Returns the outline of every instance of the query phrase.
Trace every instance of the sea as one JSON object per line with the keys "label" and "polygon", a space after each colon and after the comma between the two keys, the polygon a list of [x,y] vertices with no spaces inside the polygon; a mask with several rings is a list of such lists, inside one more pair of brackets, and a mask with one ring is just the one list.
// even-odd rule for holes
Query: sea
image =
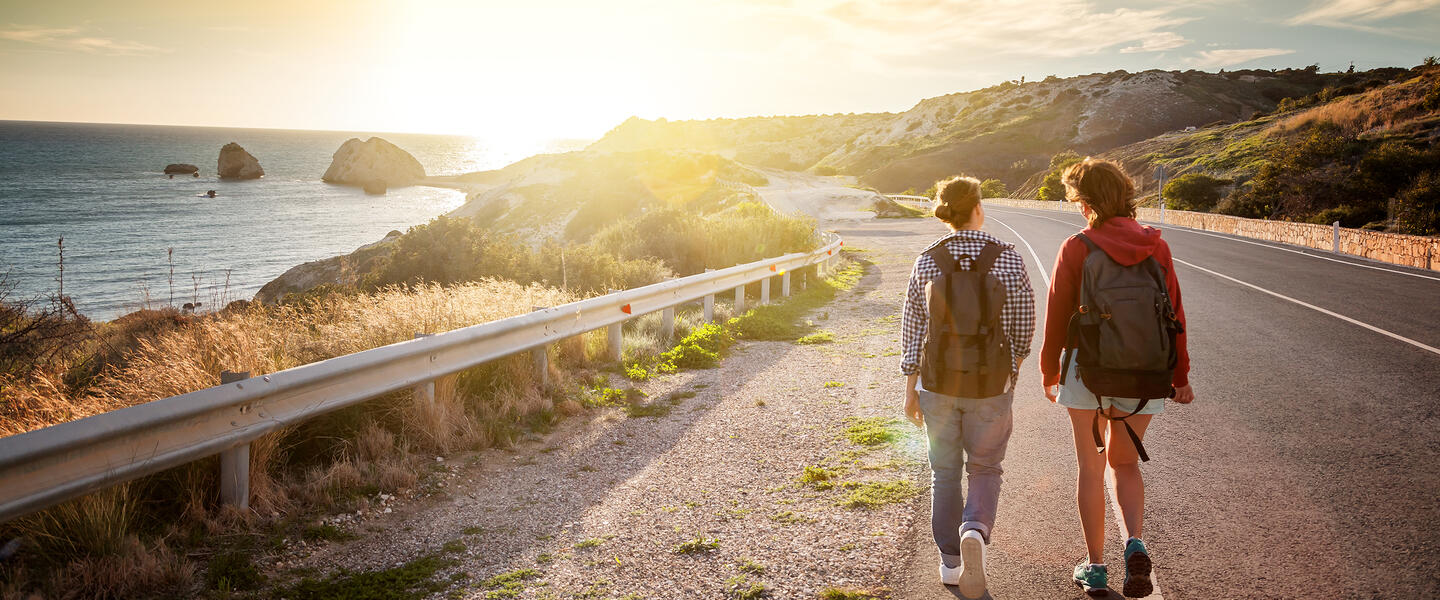
{"label": "sea", "polygon": [[[320,181],[335,151],[349,138],[379,135],[413,154],[430,175],[451,175],[498,168],[545,148],[543,143],[500,146],[475,137],[419,134],[0,121],[0,295],[12,300],[39,298],[62,291],[71,299],[79,311],[92,320],[110,320],[133,310],[199,302],[203,312],[237,299],[250,299],[261,286],[297,264],[342,254],[383,238],[388,232],[422,224],[463,204],[464,195],[457,190],[420,186],[391,188],[386,195],[372,196],[355,187],[327,184]],[[237,142],[258,159],[266,175],[258,180],[220,181],[215,173],[219,150],[227,142]],[[162,174],[169,163],[188,163],[200,167],[200,176]],[[203,197],[209,189],[218,192],[216,198]]]}

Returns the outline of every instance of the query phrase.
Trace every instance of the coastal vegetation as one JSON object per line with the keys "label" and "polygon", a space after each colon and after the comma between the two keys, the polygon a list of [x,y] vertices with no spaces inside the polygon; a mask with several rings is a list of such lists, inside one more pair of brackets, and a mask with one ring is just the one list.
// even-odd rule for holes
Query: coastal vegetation
{"label": "coastal vegetation", "polygon": [[1440,150],[1434,141],[1440,132],[1440,67],[1422,65],[1413,69],[1384,69],[1340,75],[1315,93],[1280,102],[1275,111],[1241,122],[1164,135],[1107,152],[1101,156],[1119,160],[1133,173],[1144,174],[1163,166],[1172,178],[1164,191],[1170,207],[1188,210],[1209,211],[1250,218],[1276,219],[1327,224],[1338,221],[1344,226],[1418,235],[1440,235],[1440,192],[1433,183],[1440,178]]}
{"label": "coastal vegetation", "polygon": [[[854,265],[830,281],[813,281],[790,300],[734,314],[729,303],[716,304],[717,324],[704,324],[697,309],[683,309],[674,327],[678,344],[661,338],[659,315],[640,316],[626,325],[623,363],[606,360],[603,330],[560,341],[551,347],[549,383],[542,386],[528,355],[502,359],[438,380],[433,408],[399,392],[291,426],[255,441],[251,449],[251,511],[238,511],[216,504],[217,458],[202,460],[75,500],[2,526],[0,537],[25,539],[24,562],[4,565],[4,592],[78,590],[87,597],[128,598],[194,594],[197,584],[214,594],[262,585],[246,567],[227,557],[204,569],[192,556],[209,554],[221,535],[224,546],[264,555],[282,538],[325,540],[346,534],[331,523],[314,524],[317,515],[365,509],[387,495],[413,497],[435,493],[433,456],[510,444],[523,433],[548,431],[560,417],[613,407],[633,417],[659,416],[676,401],[644,403],[639,390],[609,388],[609,374],[640,364],[656,375],[713,366],[732,341],[753,331],[808,331],[784,322],[829,300],[859,276]],[[92,323],[69,308],[64,297],[27,302],[4,297],[1,332],[17,339],[0,359],[0,434],[8,435],[215,385],[222,369],[259,375],[413,338],[415,332],[440,332],[525,313],[533,306],[554,306],[605,291],[606,286],[636,284],[704,268],[712,260],[740,262],[814,247],[813,221],[775,214],[763,205],[740,205],[703,218],[657,211],[615,224],[593,245],[564,246],[567,267],[549,272],[552,246],[531,247],[508,235],[483,230],[466,219],[438,219],[399,237],[389,254],[371,256],[372,267],[358,283],[322,286],[270,304],[242,303],[211,314],[184,314],[170,307],[151,308],[107,323]],[[360,576],[292,584],[294,593],[322,597],[366,583]],[[653,235],[674,225],[690,237]]]}

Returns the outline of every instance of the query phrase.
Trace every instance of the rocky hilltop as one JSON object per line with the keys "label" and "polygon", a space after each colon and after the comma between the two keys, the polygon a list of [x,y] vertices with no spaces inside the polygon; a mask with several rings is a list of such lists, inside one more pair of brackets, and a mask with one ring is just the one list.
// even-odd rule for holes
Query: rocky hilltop
{"label": "rocky hilltop", "polygon": [[217,176],[222,179],[257,179],[264,176],[264,172],[257,159],[237,143],[232,142],[222,146],[217,163]]}
{"label": "rocky hilltop", "polygon": [[383,138],[372,137],[367,140],[352,138],[343,143],[332,157],[332,162],[322,177],[324,182],[364,186],[369,191],[382,193],[388,187],[410,185],[424,179],[426,175],[424,168],[411,154]]}
{"label": "rocky hilltop", "polygon": [[1259,70],[1218,73],[1187,71],[1112,72],[1024,83],[1010,82],[980,90],[925,99],[904,113],[684,121],[629,120],[592,145],[591,149],[691,149],[720,154],[744,162],[771,166],[780,159],[762,160],[793,144],[789,167],[858,176],[860,182],[887,191],[924,188],[959,169],[984,178],[1000,178],[1013,187],[1046,167],[1051,156],[1067,148],[1088,155],[1184,128],[1239,121],[1275,109],[1280,100],[1314,93],[1339,74],[1320,74],[1313,69],[1279,71]]}

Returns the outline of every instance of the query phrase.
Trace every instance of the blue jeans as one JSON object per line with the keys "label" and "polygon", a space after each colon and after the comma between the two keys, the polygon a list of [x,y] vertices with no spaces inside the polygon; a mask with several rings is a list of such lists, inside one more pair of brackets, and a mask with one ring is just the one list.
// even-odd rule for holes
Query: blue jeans
{"label": "blue jeans", "polygon": [[[1013,389],[996,396],[981,399],[959,398],[920,389],[920,406],[925,418],[932,478],[932,529],[934,538],[947,566],[958,565],[961,535],[966,530],[978,530],[988,544],[995,520],[1003,472],[1001,466],[1013,427],[1012,407]],[[962,494],[962,479],[968,479],[968,494]]]}

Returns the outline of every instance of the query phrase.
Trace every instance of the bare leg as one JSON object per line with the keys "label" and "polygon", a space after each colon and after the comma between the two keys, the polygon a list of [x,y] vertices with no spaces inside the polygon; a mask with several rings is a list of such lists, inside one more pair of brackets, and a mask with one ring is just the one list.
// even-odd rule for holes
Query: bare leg
{"label": "bare leg", "polygon": [[1108,463],[1107,476],[1109,480],[1111,493],[1120,521],[1119,526],[1123,536],[1139,538],[1142,534],[1145,499],[1144,483],[1140,471],[1138,454],[1131,439],[1124,429],[1127,422],[1141,441],[1153,415],[1135,415],[1127,418],[1122,422],[1110,420],[1107,435],[1107,454]]}
{"label": "bare leg", "polygon": [[[1067,408],[1071,422],[1078,466],[1077,489],[1077,504],[1090,563],[1102,563],[1105,532],[1105,493],[1103,487],[1105,472],[1105,457],[1097,453],[1092,432],[1092,422],[1096,411],[1083,409]],[[1109,421],[1102,420],[1102,426]]]}

